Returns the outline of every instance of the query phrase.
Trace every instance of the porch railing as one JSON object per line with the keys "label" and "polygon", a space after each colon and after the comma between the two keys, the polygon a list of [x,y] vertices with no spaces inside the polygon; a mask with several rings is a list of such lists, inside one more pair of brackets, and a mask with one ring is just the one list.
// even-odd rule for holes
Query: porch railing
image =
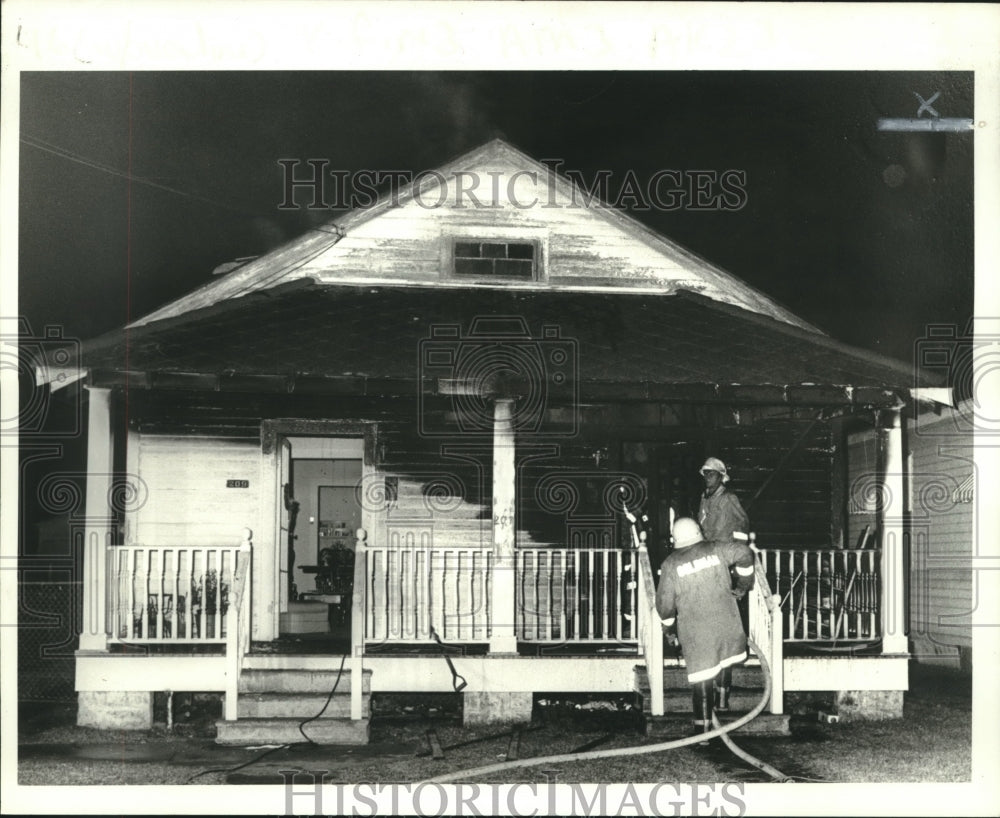
{"label": "porch railing", "polygon": [[769,705],[769,712],[778,714],[783,712],[783,683],[784,673],[783,650],[783,618],[778,598],[772,593],[761,557],[762,553],[751,541],[751,546],[755,555],[755,582],[748,595],[749,637],[758,647],[769,665],[772,679],[772,687]]}
{"label": "porch railing", "polygon": [[491,630],[491,586],[494,557],[490,549],[473,546],[455,547],[367,545],[364,549],[365,570],[364,585],[368,604],[364,619],[364,639],[367,644],[386,642],[417,642],[431,640],[430,627],[444,640],[468,642],[489,642]]}
{"label": "porch railing", "polygon": [[785,642],[821,641],[864,642],[880,639],[880,609],[881,587],[879,572],[880,549],[848,550],[815,549],[762,549],[760,553],[764,570],[780,603],[784,620]]}
{"label": "porch railing", "polygon": [[516,632],[518,640],[534,642],[600,642],[637,643],[638,636],[635,618],[631,615],[636,609],[636,551],[611,548],[546,548],[520,548],[516,552],[517,587]]}
{"label": "porch railing", "polygon": [[235,617],[232,594],[244,544],[231,546],[169,546],[127,545],[109,546],[107,550],[108,614],[109,643],[198,644],[224,644],[233,626]]}
{"label": "porch railing", "polygon": [[637,605],[635,609],[640,650],[644,658],[650,686],[651,705],[651,715],[660,716],[664,714],[664,703],[663,628],[656,606],[655,594],[656,586],[646,546],[642,545],[637,552]]}
{"label": "porch railing", "polygon": [[252,532],[248,528],[238,550],[230,600],[234,616],[226,635],[226,685],[224,719],[231,721],[237,719],[239,678],[242,670],[243,659],[250,647],[251,624],[250,601],[250,582],[252,539]]}

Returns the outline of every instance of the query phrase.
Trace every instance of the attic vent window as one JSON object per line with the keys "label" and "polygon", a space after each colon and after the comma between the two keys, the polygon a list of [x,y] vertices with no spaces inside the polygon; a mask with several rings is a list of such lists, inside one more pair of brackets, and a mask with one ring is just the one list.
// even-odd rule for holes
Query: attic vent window
{"label": "attic vent window", "polygon": [[530,242],[478,241],[457,241],[454,246],[454,273],[458,276],[493,278],[511,278],[521,280],[533,280],[536,276],[536,245]]}

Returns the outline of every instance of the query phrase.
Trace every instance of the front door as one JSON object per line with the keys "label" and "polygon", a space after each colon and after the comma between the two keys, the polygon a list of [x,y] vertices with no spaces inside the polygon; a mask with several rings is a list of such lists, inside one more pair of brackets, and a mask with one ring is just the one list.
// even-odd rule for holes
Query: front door
{"label": "front door", "polygon": [[280,633],[306,638],[349,639],[353,590],[356,531],[362,524],[362,511],[359,501],[363,467],[361,438],[288,438],[291,448],[290,475],[286,492],[289,507],[296,511],[296,520],[291,544],[294,549],[294,560],[285,560],[289,567],[287,586],[288,602],[280,619]]}

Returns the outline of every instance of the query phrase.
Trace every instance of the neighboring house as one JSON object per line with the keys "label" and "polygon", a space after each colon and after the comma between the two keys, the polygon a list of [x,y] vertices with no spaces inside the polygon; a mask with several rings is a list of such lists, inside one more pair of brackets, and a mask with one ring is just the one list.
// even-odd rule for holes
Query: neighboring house
{"label": "neighboring house", "polygon": [[[907,685],[908,648],[901,586],[882,578],[904,576],[903,519],[881,500],[870,505],[872,537],[855,549],[848,478],[865,468],[887,496],[902,497],[905,465],[900,409],[912,402],[912,368],[837,342],[735,278],[599,201],[585,203],[569,183],[498,139],[460,158],[390,201],[345,216],[242,266],[124,329],[84,344],[80,360],[89,402],[84,628],[76,661],[80,724],[148,725],[154,691],[218,691],[227,694],[220,741],[296,740],[301,719],[318,711],[335,680],[346,698],[308,728],[325,741],[365,740],[371,691],[443,692],[457,686],[433,636],[457,647],[466,721],[527,718],[535,692],[645,692],[650,713],[663,713],[662,677],[677,660],[665,658],[652,596],[657,566],[668,548],[669,510],[690,507],[700,486],[697,468],[707,454],[724,458],[749,514],[769,583],[758,583],[750,601],[751,634],[775,666],[773,710],[781,712],[781,690],[838,690],[862,712],[898,717]],[[471,174],[495,181],[496,207],[456,206],[456,182]],[[648,547],[631,550],[621,501],[650,515]],[[877,457],[858,463],[847,439],[866,428]],[[107,498],[118,481],[127,489],[121,519],[108,516]],[[353,581],[329,567],[346,553]],[[546,206],[518,206],[541,195]]]}
{"label": "neighboring house", "polygon": [[917,661],[945,664],[972,673],[972,638],[971,619],[980,594],[984,592],[971,566],[979,551],[978,492],[977,468],[973,456],[973,420],[975,408],[969,399],[953,409],[945,408],[916,416],[908,426],[908,449],[910,458],[909,559],[910,598],[908,607],[911,648]]}

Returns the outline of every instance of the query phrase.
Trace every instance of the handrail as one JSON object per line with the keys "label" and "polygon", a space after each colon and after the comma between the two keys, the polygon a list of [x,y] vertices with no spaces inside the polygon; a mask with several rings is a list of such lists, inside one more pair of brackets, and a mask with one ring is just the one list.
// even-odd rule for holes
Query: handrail
{"label": "handrail", "polygon": [[638,585],[637,608],[639,645],[645,659],[651,695],[651,715],[660,716],[664,714],[663,665],[663,644],[662,625],[656,606],[656,589],[647,547],[641,544],[638,549]]}
{"label": "handrail", "polygon": [[363,660],[367,583],[367,531],[363,528],[359,528],[356,533],[357,539],[355,553],[351,624],[350,656],[351,660],[351,719],[356,720],[363,719]]}
{"label": "handrail", "polygon": [[783,620],[780,602],[770,587],[762,561],[761,550],[755,545],[755,535],[751,532],[749,545],[754,554],[754,564],[755,582],[749,593],[750,639],[766,654],[763,658],[768,662],[772,670],[772,682],[769,709],[770,713],[779,714],[783,712]]}
{"label": "handrail", "polygon": [[249,528],[244,530],[244,537],[239,547],[238,556],[233,582],[231,608],[236,614],[226,634],[226,685],[224,709],[224,718],[228,721],[236,720],[238,713],[238,697],[239,681],[244,657],[248,651],[250,643],[250,584],[249,579],[252,560],[252,532]]}

